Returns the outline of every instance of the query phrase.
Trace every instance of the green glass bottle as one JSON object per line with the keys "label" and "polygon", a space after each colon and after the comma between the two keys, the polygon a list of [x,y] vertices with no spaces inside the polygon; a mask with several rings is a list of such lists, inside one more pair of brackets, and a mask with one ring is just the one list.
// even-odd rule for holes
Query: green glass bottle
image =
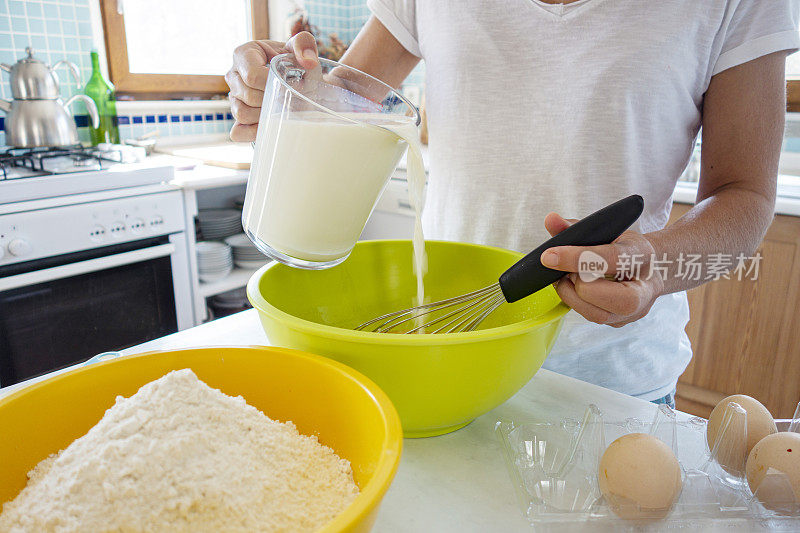
{"label": "green glass bottle", "polygon": [[91,52],[92,68],[92,74],[84,89],[84,93],[92,99],[96,104],[100,120],[98,128],[91,128],[91,118],[89,127],[91,143],[95,146],[100,143],[119,143],[120,141],[114,89],[113,85],[104,79],[100,69],[98,52],[94,50]]}

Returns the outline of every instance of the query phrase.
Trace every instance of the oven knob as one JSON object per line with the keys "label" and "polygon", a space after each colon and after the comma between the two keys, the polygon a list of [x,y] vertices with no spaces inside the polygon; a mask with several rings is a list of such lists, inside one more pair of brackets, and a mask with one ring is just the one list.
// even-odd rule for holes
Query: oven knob
{"label": "oven knob", "polygon": [[144,229],[146,224],[144,220],[140,218],[136,218],[129,223],[129,227],[133,233],[141,233]]}
{"label": "oven knob", "polygon": [[31,245],[26,240],[17,238],[8,243],[8,250],[11,255],[18,257],[23,257],[31,253],[32,249]]}

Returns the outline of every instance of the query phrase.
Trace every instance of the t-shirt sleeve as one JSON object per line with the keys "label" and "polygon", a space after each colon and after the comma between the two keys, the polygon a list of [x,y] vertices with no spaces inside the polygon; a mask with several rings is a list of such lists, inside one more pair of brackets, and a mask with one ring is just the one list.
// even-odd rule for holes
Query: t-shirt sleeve
{"label": "t-shirt sleeve", "polygon": [[723,28],[724,36],[721,52],[714,66],[712,75],[768,54],[782,50],[797,51],[800,46],[800,34],[798,30],[798,21],[800,6],[799,0],[740,0],[736,5],[727,22],[727,27]]}
{"label": "t-shirt sleeve", "polygon": [[418,40],[416,20],[416,0],[368,0],[367,5],[371,11],[377,18],[408,51],[418,57],[422,57]]}

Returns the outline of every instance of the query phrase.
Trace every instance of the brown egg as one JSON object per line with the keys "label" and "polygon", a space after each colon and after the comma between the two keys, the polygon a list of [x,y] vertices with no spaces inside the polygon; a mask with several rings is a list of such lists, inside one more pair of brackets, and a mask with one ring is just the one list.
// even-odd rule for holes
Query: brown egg
{"label": "brown egg", "polygon": [[[779,432],[765,437],[754,446],[747,460],[746,467],[747,480],[751,490],[759,499],[765,507],[779,511],[792,508],[792,496],[796,505],[800,505],[800,433],[788,432]],[[791,491],[786,485],[791,485]],[[785,474],[780,476],[777,472]]]}
{"label": "brown egg", "polygon": [[600,461],[598,476],[600,490],[613,511],[622,518],[635,520],[664,518],[668,514],[678,497],[682,488],[681,471],[678,461],[673,452],[665,443],[653,436],[642,433],[632,433],[621,437],[611,443],[604,453]]}
{"label": "brown egg", "polygon": [[[738,442],[729,441],[720,443],[715,459],[727,472],[740,474],[747,456],[755,445],[766,436],[778,432],[772,416],[765,406],[753,398],[745,395],[732,395],[721,400],[712,411],[709,417],[707,427],[707,440],[709,449],[713,451],[715,441],[724,417],[725,409],[729,403],[734,402],[742,407],[747,412],[747,439],[744,447]],[[735,438],[743,432],[732,425],[725,434],[726,439]]]}

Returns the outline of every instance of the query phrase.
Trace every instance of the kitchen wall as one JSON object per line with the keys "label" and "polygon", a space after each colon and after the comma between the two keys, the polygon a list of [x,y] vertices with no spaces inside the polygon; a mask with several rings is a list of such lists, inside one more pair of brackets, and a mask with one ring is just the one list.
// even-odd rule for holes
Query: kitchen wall
{"label": "kitchen wall", "polygon": [[311,23],[319,28],[322,34],[336,33],[340,39],[346,43],[352,42],[369,16],[369,11],[364,0],[308,0],[304,3]]}
{"label": "kitchen wall", "polygon": [[[37,0],[0,0],[0,62],[10,64],[25,56],[25,47],[32,46],[36,57],[52,64],[62,59],[66,59],[74,63],[80,68],[83,80],[87,78],[91,71],[89,52],[92,48],[92,30],[90,22],[89,0]],[[63,95],[74,93],[76,86],[66,69],[59,69],[59,75],[62,79]],[[3,79],[0,85],[0,98],[11,99],[11,93],[7,74],[3,74]]]}
{"label": "kitchen wall", "polygon": [[[25,48],[31,46],[38,58],[52,64],[62,59],[70,60],[80,68],[82,82],[87,81],[91,73],[90,51],[94,48],[102,49],[103,43],[96,40],[101,33],[92,29],[92,13],[97,11],[96,0],[0,0],[0,62],[11,64],[25,56]],[[168,102],[149,105],[118,103],[121,138],[136,137],[157,129],[162,136],[196,135],[229,131],[233,120],[224,102],[215,102],[202,106]],[[304,4],[312,22],[324,36],[334,32],[346,43],[351,42],[370,15],[365,0],[307,0]],[[419,65],[403,84],[406,94],[418,104],[424,84],[424,69]],[[281,15],[284,21],[295,5],[289,0],[270,0],[270,16]],[[66,69],[61,67],[59,74],[62,84],[62,94],[68,96],[75,94],[77,87]],[[11,99],[7,75],[0,73],[0,98]],[[79,126],[84,126],[89,123],[83,105],[79,103],[74,106]],[[0,113],[0,146],[5,146],[4,117]],[[87,127],[78,128],[82,140],[88,140]],[[280,24],[272,24],[274,32],[281,28]]]}
{"label": "kitchen wall", "polygon": [[[25,56],[25,48],[31,46],[34,50],[35,56],[51,64],[61,59],[66,59],[76,64],[81,72],[82,79],[86,80],[92,69],[88,54],[92,47],[92,33],[88,0],[53,0],[47,1],[21,0],[0,0],[0,62],[11,64]],[[64,67],[58,71],[63,86],[61,94],[70,95],[76,91],[76,85]],[[11,92],[7,73],[0,73],[0,97],[11,100]],[[5,145],[3,132],[0,132],[0,146]],[[4,117],[0,116],[0,126],[4,125]]]}
{"label": "kitchen wall", "polygon": [[217,101],[188,101],[177,104],[169,101],[155,102],[150,101],[142,102],[121,101],[117,103],[120,135],[122,139],[139,137],[157,131],[159,137],[168,137],[228,133],[233,125],[233,119],[227,99]]}
{"label": "kitchen wall", "polygon": [[[326,42],[329,34],[334,33],[346,44],[351,43],[371,14],[364,0],[307,0],[303,1],[283,0],[270,0],[270,19],[286,20],[297,6],[304,8],[308,14],[310,23],[318,29],[320,34],[319,38]],[[416,104],[420,103],[421,97],[424,92],[424,66],[421,62],[410,74],[401,87],[406,95]],[[277,39],[285,39],[288,35],[288,29],[284,23],[271,24],[271,30]]]}
{"label": "kitchen wall", "polygon": [[[0,0],[0,62],[11,64],[25,56],[25,47],[32,46],[36,57],[51,64],[66,58],[80,68],[82,82],[86,82],[91,74],[91,63],[89,54],[92,49],[102,47],[102,42],[96,43],[93,36],[92,21],[92,8],[96,8],[95,0]],[[225,103],[215,103],[199,107],[194,103],[187,108],[183,103],[168,102],[151,106],[123,103],[118,104],[118,113],[120,117],[120,133],[123,138],[135,137],[157,128],[163,136],[221,133],[230,130],[232,119]],[[74,94],[77,88],[66,68],[59,68],[58,73],[62,83],[62,95],[67,96]],[[0,72],[0,98],[11,99],[11,94],[7,74]],[[79,126],[88,125],[88,117],[82,104],[75,104],[74,108]],[[5,146],[4,117],[0,113],[0,146]],[[82,140],[88,140],[88,128],[78,127]]]}

